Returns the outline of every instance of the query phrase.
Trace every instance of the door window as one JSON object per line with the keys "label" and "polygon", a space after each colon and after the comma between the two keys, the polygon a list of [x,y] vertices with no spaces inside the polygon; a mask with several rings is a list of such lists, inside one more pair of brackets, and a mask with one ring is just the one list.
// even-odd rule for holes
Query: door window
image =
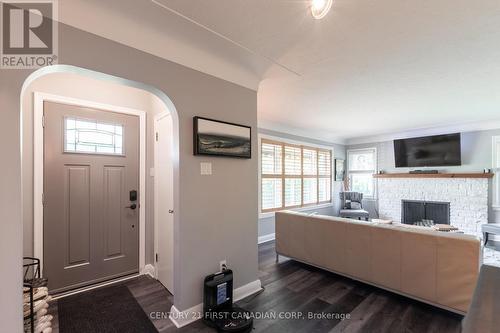
{"label": "door window", "polygon": [[95,120],[80,119],[71,117],[64,117],[64,152],[71,153],[81,153],[123,155],[123,125],[117,124],[102,123]]}

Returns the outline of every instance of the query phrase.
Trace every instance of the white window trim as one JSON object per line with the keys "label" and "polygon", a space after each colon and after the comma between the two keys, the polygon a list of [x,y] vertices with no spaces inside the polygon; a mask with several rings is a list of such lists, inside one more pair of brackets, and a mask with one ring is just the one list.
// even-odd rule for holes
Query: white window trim
{"label": "white window trim", "polygon": [[294,145],[303,145],[308,147],[315,148],[326,149],[331,151],[331,185],[331,203],[323,203],[316,205],[312,205],[304,207],[292,208],[285,210],[298,211],[308,211],[323,208],[333,207],[335,202],[334,193],[334,187],[335,183],[334,178],[334,162],[335,158],[334,153],[334,146],[330,146],[317,144],[289,139],[283,138],[281,137],[263,134],[258,134],[258,158],[259,156],[258,165],[258,207],[259,219],[269,218],[274,216],[275,212],[268,212],[262,213],[262,201],[261,203],[262,195],[262,185],[261,187],[262,178],[261,151],[262,139],[264,139],[286,143]]}
{"label": "white window trim", "polygon": [[[374,151],[375,157],[374,173],[376,174],[378,171],[378,152],[377,147],[367,147],[365,148],[348,149],[346,152],[346,160],[347,166],[346,173],[346,177],[349,177],[352,172],[354,174],[359,173],[363,174],[367,172],[365,171],[351,171],[350,168],[349,158],[349,154],[353,152],[370,151]],[[378,196],[378,183],[374,177],[373,179],[373,196],[370,196],[364,195],[363,199],[370,200],[377,200]]]}
{"label": "white window trim", "polygon": [[495,175],[492,182],[492,193],[493,198],[492,203],[492,209],[496,211],[500,211],[500,165],[497,165],[498,157],[498,151],[497,147],[500,146],[500,136],[492,136],[492,171]]}

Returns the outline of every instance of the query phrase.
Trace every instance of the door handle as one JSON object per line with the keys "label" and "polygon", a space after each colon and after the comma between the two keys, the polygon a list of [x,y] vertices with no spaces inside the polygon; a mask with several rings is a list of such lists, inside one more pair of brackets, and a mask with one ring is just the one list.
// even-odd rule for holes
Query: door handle
{"label": "door handle", "polygon": [[126,208],[130,208],[131,210],[135,210],[137,207],[138,206],[134,203],[129,206],[124,207]]}
{"label": "door handle", "polygon": [[170,209],[168,212],[168,213],[173,214],[174,212],[174,211]]}

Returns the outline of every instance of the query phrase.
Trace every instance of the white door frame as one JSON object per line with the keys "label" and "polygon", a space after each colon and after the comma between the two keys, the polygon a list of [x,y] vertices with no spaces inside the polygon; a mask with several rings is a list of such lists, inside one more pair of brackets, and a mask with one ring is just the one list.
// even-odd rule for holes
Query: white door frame
{"label": "white door frame", "polygon": [[139,271],[141,274],[146,273],[145,266],[145,257],[146,253],[145,248],[145,228],[146,194],[145,190],[146,178],[146,111],[135,109],[70,97],[39,92],[34,92],[34,111],[33,116],[34,130],[33,134],[34,170],[33,178],[34,188],[34,226],[33,230],[34,242],[34,256],[40,259],[42,272],[43,270],[43,198],[44,150],[43,105],[45,101],[98,109],[105,111],[109,111],[124,114],[138,116],[140,121],[139,172]]}
{"label": "white door frame", "polygon": [[[157,209],[158,201],[158,186],[157,179],[158,169],[157,164],[158,148],[158,144],[155,139],[153,139],[154,143],[154,258],[155,278],[158,279],[158,263],[156,260],[156,254],[158,253],[159,243],[159,231],[158,233],[159,225],[159,218]],[[154,132],[153,134],[155,137],[158,132],[158,121],[166,117],[171,115],[170,111],[165,111],[158,114],[154,117]],[[173,294],[174,294],[174,290],[168,290]],[[172,272],[174,271],[174,267],[172,267]],[[172,205],[173,210],[174,205]],[[172,247],[172,251],[174,250]],[[173,163],[172,166],[173,169]]]}

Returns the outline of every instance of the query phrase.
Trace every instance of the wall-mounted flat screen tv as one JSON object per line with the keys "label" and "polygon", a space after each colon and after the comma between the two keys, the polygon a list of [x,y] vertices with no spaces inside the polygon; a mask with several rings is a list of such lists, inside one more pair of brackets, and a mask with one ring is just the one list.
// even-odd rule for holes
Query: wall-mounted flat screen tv
{"label": "wall-mounted flat screen tv", "polygon": [[404,139],[394,140],[395,163],[396,167],[426,167],[449,166],[457,166],[461,165],[461,136],[459,132],[452,134],[441,135]]}

